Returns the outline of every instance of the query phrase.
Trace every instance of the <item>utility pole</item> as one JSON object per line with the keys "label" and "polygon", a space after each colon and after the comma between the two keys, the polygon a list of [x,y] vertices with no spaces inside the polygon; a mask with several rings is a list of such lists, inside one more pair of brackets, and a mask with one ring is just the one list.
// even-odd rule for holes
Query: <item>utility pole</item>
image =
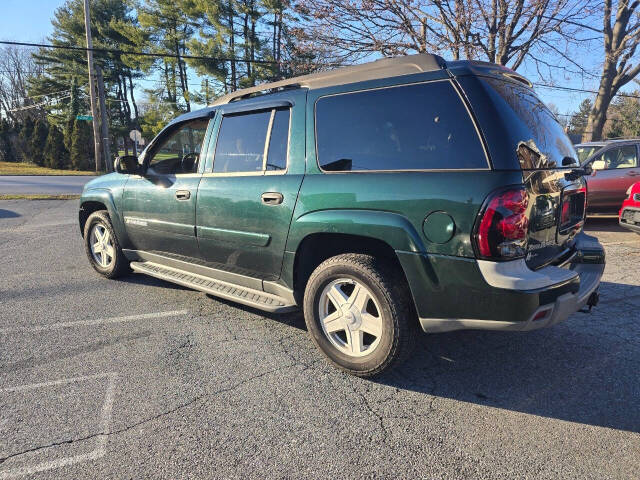
{"label": "utility pole", "polygon": [[106,172],[111,172],[113,169],[113,165],[111,161],[110,142],[105,98],[103,74],[99,65],[96,68],[99,105],[100,110],[101,132],[101,140]]}
{"label": "utility pole", "polygon": [[100,134],[98,126],[98,116],[96,100],[96,92],[95,77],[93,57],[93,48],[90,25],[89,0],[84,0],[84,15],[86,35],[88,68],[89,74],[89,83],[91,110],[93,119],[92,122],[93,127],[94,143],[95,168],[97,173],[100,169],[101,163],[100,159],[101,155],[100,140]]}

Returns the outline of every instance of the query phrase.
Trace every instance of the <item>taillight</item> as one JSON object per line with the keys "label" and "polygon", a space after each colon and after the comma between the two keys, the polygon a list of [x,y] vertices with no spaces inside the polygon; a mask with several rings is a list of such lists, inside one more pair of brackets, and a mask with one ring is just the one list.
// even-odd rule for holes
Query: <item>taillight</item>
{"label": "taillight", "polygon": [[524,187],[513,187],[493,194],[488,198],[482,211],[476,222],[474,233],[474,241],[477,255],[482,258],[491,259],[512,259],[524,256],[526,247],[529,220],[528,215],[528,193]]}

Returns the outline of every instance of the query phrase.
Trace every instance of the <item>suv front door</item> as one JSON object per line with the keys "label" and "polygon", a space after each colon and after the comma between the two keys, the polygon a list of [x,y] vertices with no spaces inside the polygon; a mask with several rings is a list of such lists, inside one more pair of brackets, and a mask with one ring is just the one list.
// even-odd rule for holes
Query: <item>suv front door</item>
{"label": "suv front door", "polygon": [[637,147],[635,144],[616,146],[606,150],[590,162],[594,172],[587,178],[588,190],[588,210],[617,212],[625,198],[627,189],[634,183],[640,180],[640,172]]}
{"label": "suv front door", "polygon": [[[199,187],[196,211],[198,240],[202,257],[214,267],[249,277],[273,281],[279,278],[291,218],[304,173],[304,94],[299,92],[297,102],[275,100],[272,106],[261,104],[259,110],[237,111],[233,104],[222,107],[217,120],[217,140],[209,146],[215,153],[212,164],[208,164]],[[303,160],[292,163],[293,158]]]}
{"label": "suv front door", "polygon": [[200,160],[200,154],[203,149],[210,118],[199,118],[168,126],[153,142],[145,153],[144,163],[146,170],[144,174],[131,176],[125,187],[123,197],[123,210],[124,222],[128,237],[134,249],[163,255],[167,254],[195,258],[199,256],[197,241],[195,235],[195,210],[197,189],[201,178],[203,165]]}

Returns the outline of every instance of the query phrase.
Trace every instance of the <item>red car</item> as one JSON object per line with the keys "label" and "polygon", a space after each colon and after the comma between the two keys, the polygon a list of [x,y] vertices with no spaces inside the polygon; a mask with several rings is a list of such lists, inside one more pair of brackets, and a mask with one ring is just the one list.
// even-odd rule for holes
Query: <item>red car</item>
{"label": "red car", "polygon": [[633,231],[640,234],[640,182],[631,186],[627,191],[627,198],[623,203],[619,213],[619,221],[620,225]]}
{"label": "red car", "polygon": [[588,213],[617,213],[620,205],[625,197],[625,193],[629,187],[640,179],[640,166],[639,157],[640,139],[626,139],[622,140],[610,140],[598,142],[583,143],[575,146],[579,161],[582,166],[589,165],[593,168],[593,174],[585,178],[588,185]]}

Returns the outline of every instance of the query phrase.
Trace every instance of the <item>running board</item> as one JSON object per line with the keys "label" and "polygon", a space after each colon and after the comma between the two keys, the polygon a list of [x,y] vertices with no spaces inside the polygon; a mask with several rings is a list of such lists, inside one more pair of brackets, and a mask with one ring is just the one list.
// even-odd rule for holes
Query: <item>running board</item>
{"label": "running board", "polygon": [[196,290],[269,312],[284,312],[294,310],[296,306],[279,296],[261,291],[239,286],[219,280],[150,262],[131,262],[131,268],[135,271]]}

